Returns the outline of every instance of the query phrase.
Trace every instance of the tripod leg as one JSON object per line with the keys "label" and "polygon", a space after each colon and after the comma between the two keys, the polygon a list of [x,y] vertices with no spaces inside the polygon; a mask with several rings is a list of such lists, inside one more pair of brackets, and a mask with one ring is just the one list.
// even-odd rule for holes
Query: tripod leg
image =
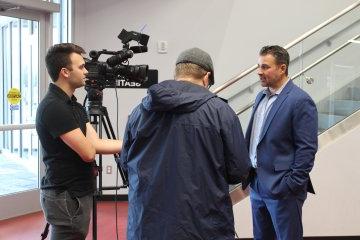
{"label": "tripod leg", "polygon": [[[94,164],[94,175],[99,177],[99,188],[97,188],[97,179],[95,176],[94,181],[94,185],[96,190],[93,196],[92,211],[92,238],[93,240],[97,240],[97,200],[98,196],[102,193],[102,174],[101,170],[102,164],[102,157],[101,153],[98,157],[99,162],[99,166],[96,166],[96,161]],[[98,130],[96,125],[94,128],[99,132],[99,136],[101,137],[102,122],[102,118],[98,115],[93,115],[89,117],[93,117],[93,121],[92,123],[99,126]]]}
{"label": "tripod leg", "polygon": [[[104,108],[103,112],[102,121],[104,128],[108,138],[111,139],[116,139],[116,137],[112,126],[111,123],[107,110],[104,106],[103,108]],[[117,168],[119,172],[123,182],[123,185],[128,186],[128,180],[127,175],[123,169],[120,163],[118,154],[114,154],[114,156],[117,166]],[[111,136],[110,134],[111,132]]]}
{"label": "tripod leg", "polygon": [[46,225],[42,234],[41,235],[41,240],[42,240],[46,239],[48,235],[49,229],[50,224],[48,223],[46,223]]}
{"label": "tripod leg", "polygon": [[95,193],[93,197],[93,205],[92,220],[93,228],[92,226],[93,233],[92,231],[93,240],[96,240],[97,238],[97,193]]}
{"label": "tripod leg", "polygon": [[[106,107],[102,107],[100,108],[92,109],[91,113],[89,114],[90,118],[93,117],[96,119],[92,123],[100,125],[98,129],[95,127],[98,131],[97,131],[100,138],[102,138],[102,128],[103,126],[107,135],[108,139],[116,139],[116,137],[111,124]],[[97,203],[98,197],[102,195],[102,190],[111,190],[106,187],[102,187],[102,156],[103,155],[99,154],[99,158],[98,175],[99,183],[98,181],[99,186],[93,198],[93,212],[92,216],[93,230],[93,240],[97,240]],[[124,185],[120,187],[121,188],[128,186],[127,176],[125,174],[119,162],[119,154],[114,154],[114,157]],[[96,178],[95,180],[95,186],[96,184]],[[119,187],[114,188],[119,189]]]}

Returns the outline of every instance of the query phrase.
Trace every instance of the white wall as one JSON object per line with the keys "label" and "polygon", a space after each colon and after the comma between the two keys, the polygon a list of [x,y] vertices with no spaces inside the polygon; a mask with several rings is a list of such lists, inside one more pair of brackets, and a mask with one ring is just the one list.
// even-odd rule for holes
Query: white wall
{"label": "white wall", "polygon": [[[330,5],[328,0],[277,0],[273,1],[207,0],[180,0],[154,0],[150,1],[130,0],[76,0],[74,9],[75,13],[74,42],[82,46],[88,51],[105,49],[112,50],[120,50],[122,46],[121,41],[116,38],[122,28],[129,30],[138,31],[146,24],[144,33],[150,35],[149,52],[144,54],[137,54],[131,59],[130,64],[148,64],[152,68],[159,69],[159,81],[172,78],[174,63],[178,54],[184,49],[197,46],[209,52],[214,60],[216,86],[256,63],[259,49],[264,45],[271,44],[285,45],[286,44],[356,1],[352,0],[333,0]],[[360,235],[359,230],[354,229],[355,220],[359,221],[360,214],[356,214],[349,202],[353,203],[360,193],[352,195],[352,199],[346,199],[346,211],[342,211],[340,198],[331,197],[331,191],[333,186],[345,193],[346,186],[340,174],[329,175],[327,168],[330,163],[329,157],[338,162],[341,156],[337,150],[336,154],[326,157],[319,153],[317,159],[320,163],[316,165],[313,173],[314,183],[319,193],[314,197],[310,196],[304,207],[305,235],[330,235],[338,232],[335,217],[339,216],[342,222],[345,235],[354,233]],[[116,110],[118,110],[120,136],[122,136],[128,114],[134,106],[138,104],[147,91],[138,89],[134,90],[124,89],[118,90],[120,108],[116,109],[114,90],[106,89],[104,93],[104,106],[108,107],[109,113],[115,127]],[[236,227],[240,237],[251,237],[251,221],[249,203],[245,202],[235,207],[236,221]],[[156,43],[161,40],[168,40],[168,54],[160,54],[156,53]],[[114,176],[105,175],[105,184],[110,185],[115,182]],[[350,214],[358,217],[349,221],[344,218]],[[80,99],[84,96],[84,91],[79,91]],[[111,159],[104,163],[114,165]],[[337,181],[324,181],[332,179],[332,175]],[[350,160],[355,158],[348,156]],[[326,211],[325,206],[330,207]],[[324,165],[324,169],[319,167]]]}
{"label": "white wall", "polygon": [[[74,8],[75,13],[74,42],[82,46],[88,51],[105,49],[112,50],[119,50],[123,47],[117,36],[123,27],[128,30],[139,31],[145,25],[144,33],[150,35],[149,52],[144,54],[137,54],[131,59],[130,64],[147,64],[152,68],[159,69],[159,81],[172,78],[174,65],[177,55],[184,49],[197,46],[209,52],[213,58],[215,66],[215,78],[217,86],[248,67],[256,63],[259,49],[265,44],[286,44],[356,1],[354,0],[333,0],[330,5],[328,0],[303,0],[249,1],[229,0],[225,1],[217,0],[199,0],[195,1],[187,0],[178,1],[174,0],[154,0],[150,1],[132,0],[76,0]],[[121,90],[119,92],[120,105],[119,114],[120,120],[119,129],[122,136],[127,114],[140,100],[147,90]],[[114,97],[113,91],[105,90],[104,105],[109,108],[110,116],[115,116]],[[157,42],[161,40],[168,40],[168,54],[158,54],[156,50]]]}

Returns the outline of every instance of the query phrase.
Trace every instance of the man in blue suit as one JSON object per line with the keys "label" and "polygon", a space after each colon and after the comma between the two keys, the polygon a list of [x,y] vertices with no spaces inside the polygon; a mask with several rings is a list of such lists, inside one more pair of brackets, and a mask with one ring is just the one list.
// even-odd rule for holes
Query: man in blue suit
{"label": "man in blue suit", "polygon": [[279,46],[265,46],[260,51],[258,65],[258,73],[262,86],[266,88],[258,94],[256,98],[246,137],[253,169],[250,186],[251,187],[250,196],[252,208],[253,226],[254,239],[260,239],[295,240],[303,238],[302,215],[302,207],[308,192],[315,193],[309,175],[313,166],[317,147],[317,108],[309,95],[293,83],[288,77],[289,55],[285,49]]}

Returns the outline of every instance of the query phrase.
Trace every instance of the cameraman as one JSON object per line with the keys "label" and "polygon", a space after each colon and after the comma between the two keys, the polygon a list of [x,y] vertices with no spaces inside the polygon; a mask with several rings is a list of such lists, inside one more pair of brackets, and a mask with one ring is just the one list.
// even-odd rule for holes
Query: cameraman
{"label": "cameraman", "polygon": [[235,184],[244,180],[250,169],[250,162],[239,120],[232,109],[223,101],[207,89],[214,83],[213,64],[210,55],[198,48],[192,48],[181,53],[176,62],[175,75],[175,80],[164,81],[149,88],[148,94],[134,110],[129,117],[125,133],[121,161],[127,171],[129,179],[129,200],[127,238],[132,240],[145,239],[210,239],[233,240],[235,235],[233,213],[228,184]]}
{"label": "cameraman", "polygon": [[43,161],[47,169],[41,183],[41,204],[46,220],[51,226],[51,240],[75,240],[85,239],[88,232],[94,190],[96,186],[94,162],[95,154],[100,153],[107,154],[120,152],[122,143],[120,140],[100,139],[88,119],[84,109],[77,101],[73,94],[76,89],[85,85],[87,71],[82,54],[86,52],[77,45],[69,43],[56,44],[48,50],[45,61],[48,72],[54,83],[50,84],[48,91],[38,107],[36,118],[36,128],[42,147]]}

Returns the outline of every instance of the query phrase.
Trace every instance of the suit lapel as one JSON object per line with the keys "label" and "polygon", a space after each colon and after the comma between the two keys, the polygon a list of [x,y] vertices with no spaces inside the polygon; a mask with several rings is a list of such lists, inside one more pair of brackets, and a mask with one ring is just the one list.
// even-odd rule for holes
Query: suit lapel
{"label": "suit lapel", "polygon": [[267,131],[273,119],[278,111],[280,107],[287,97],[293,86],[293,84],[291,80],[290,80],[281,92],[277,98],[274,102],[268,115],[263,126],[263,128],[260,136],[259,143],[260,143]]}

